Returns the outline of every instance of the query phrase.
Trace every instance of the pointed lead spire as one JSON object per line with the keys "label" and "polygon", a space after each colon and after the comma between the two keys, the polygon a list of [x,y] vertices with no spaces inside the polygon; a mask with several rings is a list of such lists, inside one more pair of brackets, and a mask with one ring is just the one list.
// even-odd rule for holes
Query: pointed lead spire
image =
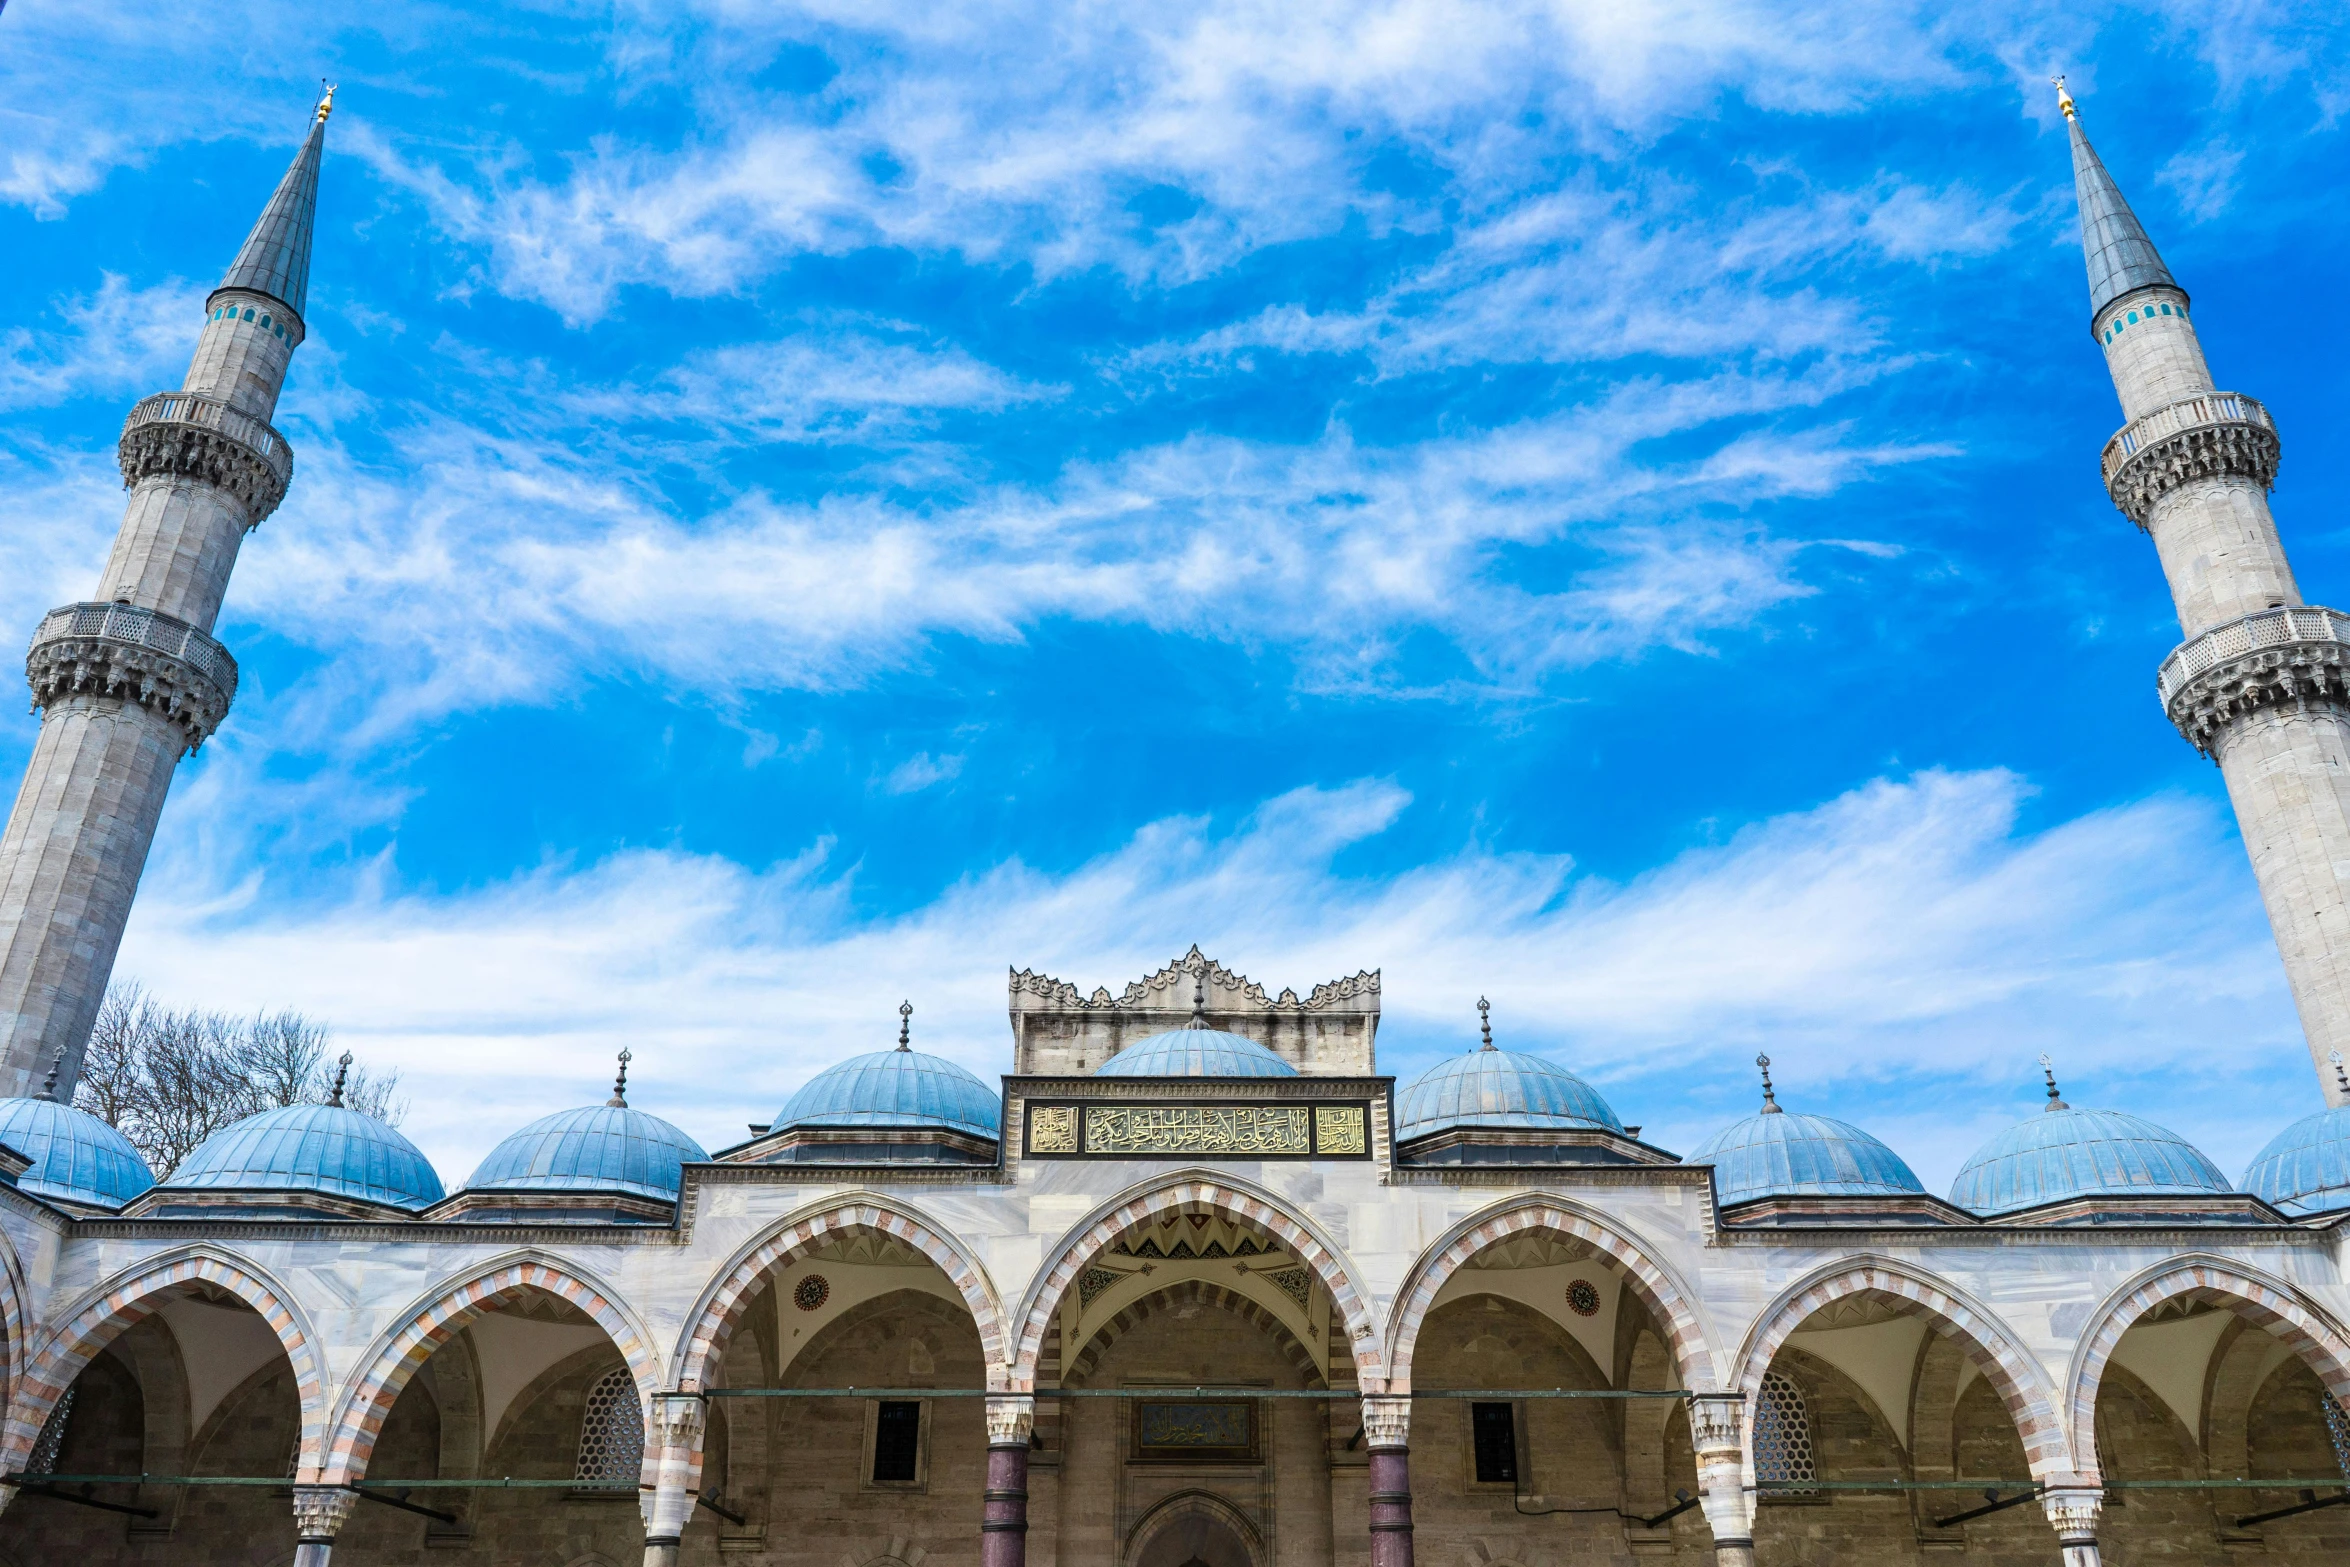
{"label": "pointed lead spire", "polygon": [[2076,194],[2091,298],[2092,322],[2114,300],[2145,287],[2178,286],[2083,131],[2061,76],[2055,81],[2070,140],[2076,181]]}
{"label": "pointed lead spire", "polygon": [[271,296],[300,319],[305,311],[317,189],[326,123],[332,107],[333,85],[328,85],[319,105],[309,134],[215,293],[230,289],[250,290]]}

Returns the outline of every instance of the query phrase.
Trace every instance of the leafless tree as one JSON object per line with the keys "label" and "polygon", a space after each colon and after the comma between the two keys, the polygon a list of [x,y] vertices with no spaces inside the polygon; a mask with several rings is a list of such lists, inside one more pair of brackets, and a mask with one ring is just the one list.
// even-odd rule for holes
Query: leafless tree
{"label": "leafless tree", "polygon": [[110,986],[86,1051],[74,1103],[118,1127],[157,1171],[172,1170],[211,1134],[257,1111],[294,1104],[328,1102],[340,1081],[343,1104],[396,1125],[408,1107],[396,1097],[398,1072],[378,1072],[328,1059],[329,1031],[301,1014],[288,1010],[239,1018],[226,1013],[163,1008],[133,982]]}

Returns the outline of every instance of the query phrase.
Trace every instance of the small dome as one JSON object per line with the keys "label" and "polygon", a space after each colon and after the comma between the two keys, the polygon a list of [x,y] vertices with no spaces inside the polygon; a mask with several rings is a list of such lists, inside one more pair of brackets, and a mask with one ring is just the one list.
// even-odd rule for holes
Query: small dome
{"label": "small dome", "polygon": [[608,1104],[556,1113],[530,1123],[498,1144],[464,1184],[466,1190],[623,1192],[660,1199],[674,1199],[680,1191],[683,1162],[707,1162],[708,1154],[684,1132],[662,1119],[623,1105]]}
{"label": "small dome", "polygon": [[1923,1195],[1922,1184],[1902,1159],[1872,1135],[1839,1119],[1772,1108],[1724,1127],[1685,1157],[1685,1164],[1712,1163],[1720,1203],[1726,1206],[1767,1196],[1888,1196]]}
{"label": "small dome", "polygon": [[1097,1076],[1130,1077],[1220,1077],[1265,1078],[1299,1076],[1295,1067],[1262,1045],[1244,1036],[1205,1027],[1186,1027],[1151,1036],[1119,1052],[1095,1071]]}
{"label": "small dome", "polygon": [[0,1141],[33,1160],[32,1166],[16,1181],[19,1188],[31,1194],[115,1210],[153,1186],[154,1176],[131,1143],[101,1118],[48,1097],[0,1099]]}
{"label": "small dome", "polygon": [[441,1181],[421,1152],[395,1129],[381,1121],[339,1105],[302,1104],[262,1112],[230,1125],[201,1144],[158,1188],[164,1191],[304,1191],[420,1210],[444,1197]]}
{"label": "small dome", "polygon": [[2129,1114],[2072,1108],[2054,1098],[2045,1112],[1995,1135],[1961,1169],[1952,1188],[1951,1201],[1981,1215],[1995,1216],[2075,1197],[2099,1195],[2196,1195],[2233,1193],[2232,1186],[2206,1156],[2172,1132]]}
{"label": "small dome", "polygon": [[1441,1061],[1414,1081],[1399,1098],[1397,1140],[1402,1141],[1442,1129],[1465,1126],[1507,1129],[1566,1127],[1623,1132],[1622,1123],[1597,1091],[1566,1068],[1540,1056],[1488,1047]]}
{"label": "small dome", "polygon": [[2291,1124],[2262,1149],[2245,1172],[2239,1188],[2290,1215],[2326,1213],[2350,1207],[2350,1104],[2317,1112]]}
{"label": "small dome", "polygon": [[997,1138],[1000,1124],[1000,1096],[973,1074],[953,1062],[907,1048],[858,1055],[824,1070],[804,1084],[787,1102],[769,1129],[775,1133],[794,1128],[940,1127],[986,1138]]}

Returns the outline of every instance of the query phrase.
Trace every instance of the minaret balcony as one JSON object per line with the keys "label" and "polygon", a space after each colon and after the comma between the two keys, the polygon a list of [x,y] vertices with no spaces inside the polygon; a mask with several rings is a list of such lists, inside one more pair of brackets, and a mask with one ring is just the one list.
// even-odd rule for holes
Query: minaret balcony
{"label": "minaret balcony", "polygon": [[2174,401],[2130,423],[2107,443],[2102,456],[2103,478],[2115,505],[2142,528],[2147,527],[2156,499],[2178,486],[2202,478],[2231,475],[2253,478],[2265,489],[2274,483],[2281,451],[2273,421],[2262,402],[2243,394],[2214,391]]}
{"label": "minaret balcony", "polygon": [[2167,714],[2185,738],[2206,756],[2215,756],[2217,742],[2237,719],[2263,709],[2323,704],[2350,708],[2350,615],[2315,605],[2268,608],[2218,625],[2181,644],[2162,662],[2157,675],[2158,693]]}
{"label": "minaret balcony", "polygon": [[188,749],[195,749],[217,728],[233,700],[238,682],[237,662],[220,643],[188,623],[150,609],[123,603],[78,603],[52,610],[43,618],[30,643],[26,667],[35,707],[44,707],[79,696],[110,697],[135,703],[171,721],[181,729]]}
{"label": "minaret balcony", "polygon": [[196,478],[231,494],[245,507],[251,528],[276,508],[290,484],[294,462],[289,444],[272,426],[214,397],[182,391],[154,394],[137,403],[125,423],[117,449],[126,488],[155,476]]}

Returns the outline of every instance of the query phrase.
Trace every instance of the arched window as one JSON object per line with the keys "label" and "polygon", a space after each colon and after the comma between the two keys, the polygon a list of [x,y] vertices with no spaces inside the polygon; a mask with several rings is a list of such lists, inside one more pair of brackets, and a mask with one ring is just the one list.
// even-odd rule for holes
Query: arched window
{"label": "arched window", "polygon": [[2340,1469],[2345,1477],[2350,1477],[2350,1413],[2346,1413],[2340,1402],[2329,1393],[2321,1391],[2319,1396],[2330,1440]]}
{"label": "arched window", "polygon": [[617,1368],[600,1377],[588,1390],[583,1413],[575,1478],[581,1480],[639,1482],[645,1445],[644,1419],[633,1377],[626,1368]]}
{"label": "arched window", "polygon": [[40,1431],[26,1463],[26,1473],[43,1474],[54,1473],[75,1399],[76,1388],[69,1386],[54,1407]]}
{"label": "arched window", "polygon": [[1800,1386],[1780,1372],[1768,1372],[1753,1411],[1753,1451],[1758,1481],[1773,1482],[1779,1494],[1802,1494],[1790,1489],[1818,1479],[1807,1408]]}

